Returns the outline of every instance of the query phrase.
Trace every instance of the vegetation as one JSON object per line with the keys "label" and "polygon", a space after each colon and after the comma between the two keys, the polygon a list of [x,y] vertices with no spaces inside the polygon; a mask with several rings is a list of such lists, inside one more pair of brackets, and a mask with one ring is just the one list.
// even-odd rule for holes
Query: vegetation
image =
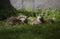
{"label": "vegetation", "polygon": [[[60,11],[59,10],[51,10],[51,9],[48,9],[48,10],[36,10],[36,11],[33,11],[31,9],[22,9],[22,10],[16,11],[14,12],[12,11],[12,13],[10,11],[7,10],[7,11],[3,11],[4,13],[1,13],[2,14],[2,16],[6,16],[8,18],[9,14],[11,13],[11,16],[13,16],[14,15],[14,13],[17,13],[17,16],[20,16],[22,14],[22,15],[27,15],[30,16],[30,19],[33,19],[36,16],[36,14],[44,14],[44,17],[45,19],[48,19],[48,18],[55,18],[55,20],[56,22],[52,24],[46,24],[44,23],[44,24],[37,24],[37,25],[33,25],[32,27],[31,25],[28,24],[24,24],[24,25],[18,25],[18,24],[14,25],[13,27],[12,25],[5,25],[5,21],[0,21],[0,39],[60,39]],[[8,16],[6,12],[8,12]],[[5,14],[4,14],[5,13]],[[6,15],[5,15],[6,14]],[[1,15],[0,15],[1,16]]]}
{"label": "vegetation", "polygon": [[4,9],[0,10],[0,20],[4,20],[12,16],[17,16],[17,11],[14,9],[10,10],[12,9]]}

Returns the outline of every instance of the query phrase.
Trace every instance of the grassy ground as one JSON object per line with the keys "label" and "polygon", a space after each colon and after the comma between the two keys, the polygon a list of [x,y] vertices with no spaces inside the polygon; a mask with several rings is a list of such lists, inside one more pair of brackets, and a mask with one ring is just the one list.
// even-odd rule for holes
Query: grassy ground
{"label": "grassy ground", "polygon": [[[19,16],[20,14],[21,16],[21,12],[23,14],[34,17],[35,14],[36,16],[36,13],[43,13],[45,18],[52,18],[52,17],[56,18],[56,23],[50,24],[42,24],[34,25],[32,26],[27,24],[21,25],[14,25],[16,26],[9,25],[5,25],[5,22],[0,21],[0,39],[60,39],[60,11],[54,10],[41,11],[41,10],[35,12],[28,10],[29,11],[23,10],[21,11],[16,12],[19,13],[20,13]],[[8,13],[9,15],[4,15],[7,14],[6,12],[5,14],[2,12],[1,11],[2,15],[3,18],[3,15],[7,17],[10,15],[9,12],[10,14],[9,10]],[[13,13],[13,12],[12,11],[12,13]]]}
{"label": "grassy ground", "polygon": [[57,23],[51,24],[43,24],[33,25],[33,26],[25,24],[23,25],[17,25],[13,26],[9,25],[4,25],[4,23],[0,23],[0,39],[60,39],[60,23],[58,21]]}

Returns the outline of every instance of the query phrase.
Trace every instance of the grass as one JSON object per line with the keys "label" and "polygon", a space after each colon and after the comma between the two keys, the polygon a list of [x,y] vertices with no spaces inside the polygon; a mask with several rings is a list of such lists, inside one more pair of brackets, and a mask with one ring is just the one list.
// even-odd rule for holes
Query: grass
{"label": "grass", "polygon": [[25,24],[23,25],[17,25],[13,26],[9,25],[4,25],[2,22],[3,25],[0,24],[0,39],[60,39],[60,31],[59,33],[60,27],[60,23],[48,24],[43,24],[33,25],[33,26]]}
{"label": "grass", "polygon": [[[50,9],[45,11],[43,10],[32,11],[30,10],[21,10],[17,12],[19,16],[19,14],[22,15],[20,14],[25,15],[31,16],[31,20],[36,14],[36,13],[40,14],[38,13],[43,13],[45,18],[48,19],[46,18],[51,18],[52,17],[56,18],[56,22],[52,24],[39,24],[31,26],[31,25],[26,24],[22,25],[18,25],[18,24],[13,26],[11,25],[5,25],[5,22],[4,21],[0,21],[0,39],[60,39],[60,11],[56,10],[50,10]],[[10,13],[9,10],[8,13]],[[3,15],[3,14],[2,13],[2,15]],[[7,17],[8,17],[8,16],[7,15]]]}

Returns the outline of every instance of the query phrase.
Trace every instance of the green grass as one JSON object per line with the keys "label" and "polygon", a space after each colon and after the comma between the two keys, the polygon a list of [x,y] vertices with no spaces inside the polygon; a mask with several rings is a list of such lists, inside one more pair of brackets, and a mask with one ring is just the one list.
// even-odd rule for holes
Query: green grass
{"label": "green grass", "polygon": [[[26,10],[24,9],[17,12],[12,12],[12,13],[8,11],[4,11],[4,10],[1,11],[2,13],[1,12],[2,16],[4,15],[5,16],[8,17],[9,16],[9,13],[11,13],[12,14],[12,13],[18,13],[18,15],[21,15],[22,14],[22,15],[28,15],[29,16],[32,17],[31,19],[36,16],[35,15],[38,13],[39,14],[39,13],[43,13],[44,14],[44,18],[48,19],[47,18],[50,18],[53,17],[57,19],[55,20],[56,22],[52,24],[37,24],[37,25],[33,25],[32,27],[31,25],[25,24],[24,25],[14,25],[13,27],[12,25],[5,25],[5,22],[4,21],[0,21],[0,39],[60,39],[60,32],[59,32],[60,31],[60,11],[57,10],[51,10],[51,9],[45,11],[44,10],[37,10],[37,11]],[[6,13],[6,12],[8,12],[8,14],[6,15],[4,14],[4,12]],[[3,11],[3,12],[2,11]],[[14,15],[14,14],[13,14]]]}
{"label": "green grass", "polygon": [[25,24],[23,25],[17,25],[13,26],[9,25],[4,25],[4,23],[1,23],[0,26],[0,39],[60,39],[60,31],[59,33],[60,27],[60,23],[48,24],[43,24],[33,25],[33,26]]}

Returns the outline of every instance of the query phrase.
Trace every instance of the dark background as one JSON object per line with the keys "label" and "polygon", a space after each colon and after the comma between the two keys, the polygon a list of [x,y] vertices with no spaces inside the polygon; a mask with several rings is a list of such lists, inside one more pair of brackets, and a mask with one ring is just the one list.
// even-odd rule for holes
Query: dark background
{"label": "dark background", "polygon": [[14,16],[18,13],[16,13],[16,9],[12,7],[9,0],[0,0],[0,20],[4,20],[8,18],[9,17]]}
{"label": "dark background", "polygon": [[0,10],[3,9],[12,9],[13,7],[11,5],[9,0],[0,0]]}

